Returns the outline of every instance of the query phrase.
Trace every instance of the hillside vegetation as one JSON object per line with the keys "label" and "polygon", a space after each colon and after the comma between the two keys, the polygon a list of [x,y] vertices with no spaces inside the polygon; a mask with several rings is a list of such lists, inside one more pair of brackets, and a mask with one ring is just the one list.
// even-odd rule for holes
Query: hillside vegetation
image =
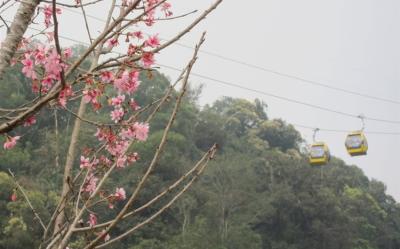
{"label": "hillside vegetation", "polygon": [[[117,249],[335,249],[400,249],[400,207],[393,198],[385,193],[385,184],[375,180],[369,180],[358,167],[347,165],[338,158],[333,158],[329,164],[322,169],[308,164],[302,139],[294,127],[279,119],[269,119],[265,103],[259,100],[251,101],[226,97],[200,109],[196,103],[201,90],[190,89],[169,138],[167,147],[137,206],[146,201],[179,177],[215,142],[219,145],[217,156],[200,180],[170,209],[154,222],[127,239],[110,247]],[[7,169],[12,170],[26,190],[33,205],[44,220],[48,220],[56,202],[56,194],[62,180],[62,169],[74,118],[70,113],[60,109],[57,113],[58,138],[55,132],[55,115],[45,115],[25,134],[16,148],[11,151],[0,150],[0,249],[36,248],[40,243],[41,228],[19,192],[16,201],[9,200],[15,188]],[[157,116],[150,129],[151,135],[147,142],[135,145],[141,160],[122,172],[114,175],[111,179],[131,192],[137,177],[151,158],[158,143],[172,105],[164,108]],[[15,107],[31,98],[29,85],[18,70],[11,70],[0,83],[0,106],[4,108]],[[166,77],[157,73],[143,75],[139,92],[134,99],[142,106],[161,96],[170,83]],[[85,123],[80,138],[81,152],[85,146],[94,142],[95,127]],[[149,216],[158,206],[154,206],[120,225],[120,229]],[[95,211],[104,222],[112,215],[105,207]],[[69,245],[70,249],[78,249],[83,242],[78,240]],[[89,119],[96,116],[89,113],[85,116]],[[59,154],[59,167],[55,162]],[[49,114],[54,114],[54,110],[47,110]],[[103,114],[104,121],[110,118]],[[69,108],[75,111],[76,105]]]}

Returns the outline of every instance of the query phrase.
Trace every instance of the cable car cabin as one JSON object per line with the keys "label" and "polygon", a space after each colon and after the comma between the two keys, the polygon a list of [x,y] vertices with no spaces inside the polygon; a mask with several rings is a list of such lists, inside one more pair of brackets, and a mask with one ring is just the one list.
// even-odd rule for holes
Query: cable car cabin
{"label": "cable car cabin", "polygon": [[365,155],[367,154],[368,146],[367,140],[363,132],[361,131],[356,131],[347,135],[347,137],[345,143],[346,148],[348,152],[351,156],[356,156]]}
{"label": "cable car cabin", "polygon": [[309,158],[309,163],[313,166],[317,166],[324,165],[328,163],[330,159],[330,154],[328,146],[324,143],[322,142],[319,142],[312,144],[310,151]]}

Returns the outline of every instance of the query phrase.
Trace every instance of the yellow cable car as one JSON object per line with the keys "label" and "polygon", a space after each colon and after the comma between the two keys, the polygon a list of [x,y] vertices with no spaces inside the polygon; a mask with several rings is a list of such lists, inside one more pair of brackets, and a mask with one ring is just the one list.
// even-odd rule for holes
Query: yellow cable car
{"label": "yellow cable car", "polygon": [[367,140],[363,132],[364,131],[354,131],[347,135],[347,137],[345,143],[346,148],[348,152],[351,156],[356,156],[365,155],[367,154],[368,146]]}
{"label": "yellow cable car", "polygon": [[311,146],[309,156],[309,163],[313,166],[318,166],[327,164],[330,160],[330,154],[328,146],[323,142],[316,142]]}

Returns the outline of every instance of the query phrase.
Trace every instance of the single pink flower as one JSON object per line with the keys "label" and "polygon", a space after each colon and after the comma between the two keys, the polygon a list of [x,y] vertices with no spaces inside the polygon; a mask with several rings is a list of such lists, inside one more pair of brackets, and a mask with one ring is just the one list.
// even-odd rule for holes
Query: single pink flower
{"label": "single pink flower", "polygon": [[113,142],[115,143],[111,143],[106,145],[106,149],[111,155],[120,157],[125,152],[129,145],[129,143],[128,141],[124,141],[120,140],[118,141]]}
{"label": "single pink flower", "polygon": [[120,133],[119,134],[120,137],[125,140],[133,140],[131,139],[135,138],[135,133],[133,129],[132,128],[128,128],[126,129],[122,129]]}
{"label": "single pink flower", "polygon": [[121,201],[126,199],[126,193],[124,189],[125,188],[116,188],[116,191],[114,195],[116,199],[117,200]]}
{"label": "single pink flower", "polygon": [[101,235],[103,237],[105,242],[109,241],[110,240],[110,236],[107,232],[107,235],[105,230],[102,230]]}
{"label": "single pink flower", "polygon": [[65,58],[67,59],[71,57],[72,55],[72,49],[70,48],[66,48],[63,52]]}
{"label": "single pink flower", "polygon": [[136,38],[141,39],[143,39],[143,33],[140,31],[135,31],[137,32],[133,32],[133,34]]}
{"label": "single pink flower", "polygon": [[83,99],[85,103],[89,103],[96,104],[98,103],[98,99],[101,95],[102,93],[97,89],[92,89],[88,90],[84,90],[83,93]]}
{"label": "single pink flower", "polygon": [[128,163],[133,163],[137,161],[138,159],[139,161],[139,157],[138,152],[137,154],[136,152],[128,156]]}
{"label": "single pink flower", "polygon": [[30,78],[34,80],[37,79],[36,72],[35,74],[34,67],[34,62],[30,59],[30,55],[25,55],[25,59],[20,62],[25,66],[22,69],[22,71],[27,78]]}
{"label": "single pink flower", "polygon": [[129,71],[124,71],[119,78],[114,80],[114,87],[117,89],[119,94],[132,94],[137,91],[138,88],[140,84],[139,79],[139,72],[135,71],[127,72]]}
{"label": "single pink flower", "polygon": [[15,146],[17,142],[20,138],[20,136],[11,137],[7,136],[6,142],[4,143],[3,148],[7,150],[7,149],[11,149]]}
{"label": "single pink flower", "polygon": [[108,41],[108,48],[112,48],[119,45],[119,43],[117,39],[113,38],[109,40]]}
{"label": "single pink flower", "polygon": [[140,109],[140,107],[137,103],[132,97],[129,102],[129,105],[133,111],[138,111],[136,110]]}
{"label": "single pink flower", "polygon": [[96,215],[95,215],[91,213],[89,215],[89,219],[88,224],[91,226],[95,226],[97,223],[97,219]]}
{"label": "single pink flower", "polygon": [[35,50],[34,49],[33,55],[35,59],[35,64],[37,65],[41,64],[42,66],[45,62],[46,56],[48,50],[47,47],[41,44],[39,44]]}
{"label": "single pink flower", "polygon": [[100,78],[103,82],[107,83],[111,82],[114,78],[113,73],[109,71],[103,71],[102,73],[101,71]]}
{"label": "single pink flower", "polygon": [[85,192],[93,193],[96,189],[97,185],[97,183],[99,179],[92,174],[91,173],[88,177],[88,178],[85,183],[85,185],[83,189],[84,193]]}
{"label": "single pink flower", "polygon": [[61,106],[66,107],[67,99],[69,97],[74,95],[73,90],[72,92],[72,87],[70,85],[66,85],[68,86],[65,86],[63,90],[60,92],[58,101]]}
{"label": "single pink flower", "polygon": [[160,44],[159,37],[158,39],[157,35],[153,35],[155,36],[151,36],[145,41],[145,45],[153,48],[159,46]]}
{"label": "single pink flower", "polygon": [[125,166],[125,164],[127,160],[127,156],[126,155],[118,157],[116,164],[116,167],[119,168],[124,168]]}
{"label": "single pink flower", "polygon": [[[45,23],[46,27],[49,27],[51,23],[53,12],[52,6],[50,5],[46,5],[43,9],[43,10],[45,17]],[[61,10],[60,8],[56,8],[56,14],[61,14]]]}
{"label": "single pink flower", "polygon": [[162,4],[161,11],[163,11],[166,17],[172,16],[174,14],[170,11],[171,5],[171,4],[167,2],[165,2]]}
{"label": "single pink flower", "polygon": [[154,54],[150,52],[147,52],[143,53],[143,54],[141,59],[144,67],[147,68],[151,67],[155,62],[154,55]]}
{"label": "single pink flower", "polygon": [[136,122],[133,126],[133,131],[134,129],[136,139],[140,140],[138,141],[143,141],[147,140],[149,129],[149,125],[146,123],[140,123]]}
{"label": "single pink flower", "polygon": [[25,120],[24,125],[26,127],[30,126],[36,123],[36,119],[35,116],[31,116],[29,117]]}
{"label": "single pink flower", "polygon": [[129,44],[128,51],[128,55],[131,56],[135,54],[137,50],[137,46],[133,45],[134,44]]}
{"label": "single pink flower", "polygon": [[120,95],[116,97],[113,97],[111,100],[111,105],[115,106],[116,107],[121,107],[121,106],[125,99],[125,95]]}
{"label": "single pink flower", "polygon": [[92,167],[91,166],[90,159],[88,158],[83,157],[85,156],[81,156],[80,159],[80,168],[82,169],[86,169],[84,168],[88,169]]}
{"label": "single pink flower", "polygon": [[15,192],[10,196],[11,201],[14,202],[17,200],[17,196]]}
{"label": "single pink flower", "polygon": [[112,111],[110,115],[111,115],[111,119],[116,123],[118,123],[122,118],[124,114],[124,109],[122,108],[117,108]]}

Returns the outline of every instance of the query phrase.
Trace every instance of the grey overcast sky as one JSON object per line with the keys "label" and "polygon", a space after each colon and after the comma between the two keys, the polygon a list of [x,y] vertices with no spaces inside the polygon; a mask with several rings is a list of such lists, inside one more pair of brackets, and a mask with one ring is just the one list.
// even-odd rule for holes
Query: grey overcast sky
{"label": "grey overcast sky", "polygon": [[[193,31],[179,42],[193,47],[203,31],[208,31],[204,50],[288,74],[361,93],[400,101],[400,49],[400,1],[396,0],[254,0],[246,1],[224,0],[220,7]],[[198,63],[194,66],[194,72],[221,80],[227,81],[274,94],[356,115],[363,114],[369,117],[400,121],[399,105],[364,98],[307,84],[297,80],[282,77],[201,53]],[[346,130],[358,130],[361,126],[360,120],[322,111],[272,98],[244,90],[225,86],[193,76],[190,80],[195,84],[204,84],[204,90],[200,100],[201,104],[211,103],[222,96],[231,96],[249,99],[260,98],[268,104],[268,113],[271,118],[281,118],[290,123],[322,128]],[[352,158],[347,155],[344,146],[345,133],[320,132],[317,137],[329,144],[332,154],[363,169],[367,176],[385,182],[388,192],[400,201],[400,190],[398,154],[400,146],[400,136],[368,134],[370,150],[368,156]],[[62,35],[84,42],[88,42],[81,16],[75,13],[64,11],[65,16],[61,21]],[[157,57],[157,63],[182,68],[191,56],[192,50],[181,46],[174,45]],[[180,20],[170,21],[157,25],[157,33],[163,38],[173,37],[178,31],[196,17],[192,15]],[[175,14],[183,14],[194,9],[203,10],[211,4],[212,0],[171,0]],[[400,132],[400,124],[392,124],[366,120],[366,131]],[[87,8],[88,13],[102,19],[106,19],[104,10]],[[94,34],[101,29],[101,21],[89,18],[91,29]],[[312,130],[297,128],[306,140],[312,141]],[[178,72],[163,67],[161,71],[173,79]],[[63,41],[63,45],[70,45],[70,41]]]}

